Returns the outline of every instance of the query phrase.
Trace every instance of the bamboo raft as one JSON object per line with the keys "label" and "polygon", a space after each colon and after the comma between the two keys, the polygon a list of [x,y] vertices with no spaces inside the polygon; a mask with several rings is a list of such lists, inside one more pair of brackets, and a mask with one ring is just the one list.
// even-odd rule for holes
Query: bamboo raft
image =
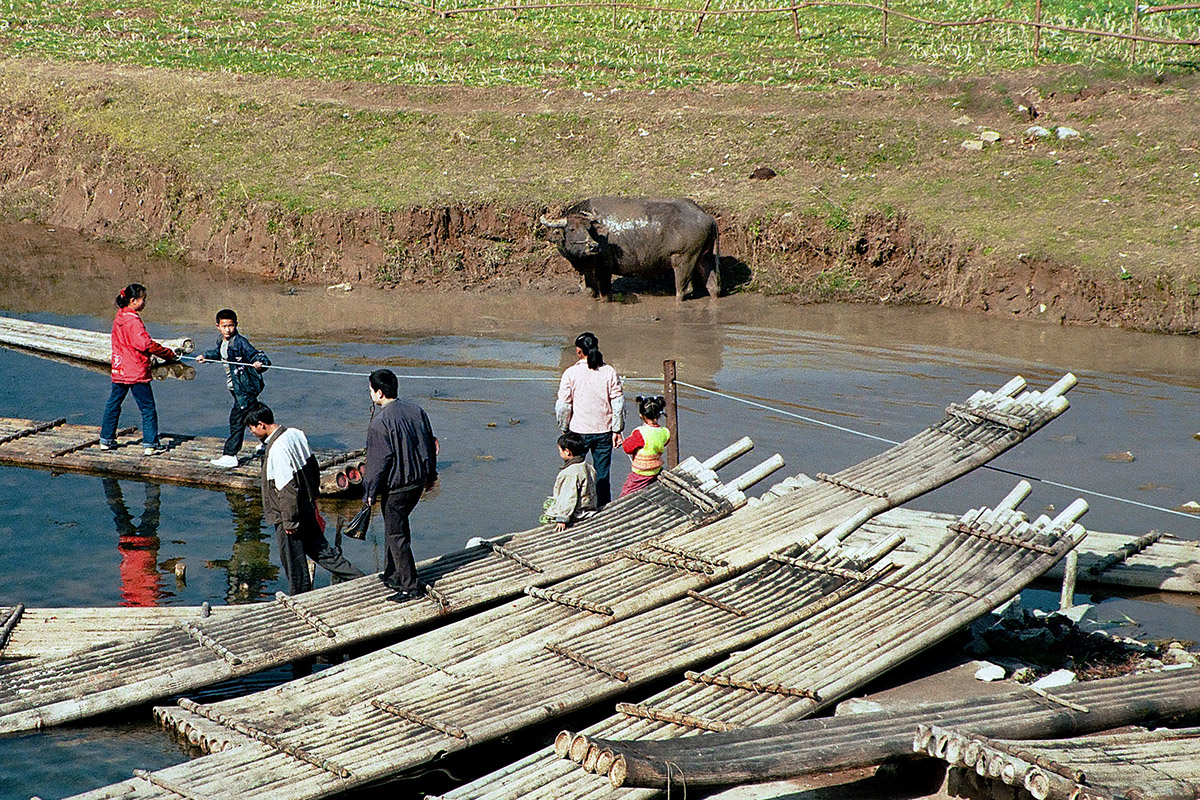
{"label": "bamboo raft", "polygon": [[[871,680],[948,637],[1020,591],[1066,553],[1085,535],[1075,520],[1087,507],[1079,500],[1053,520],[1043,515],[1031,523],[1015,508],[1031,489],[1024,481],[994,510],[973,510],[943,530],[943,538],[922,560],[862,590],[851,602],[834,605],[807,619],[803,626],[767,640],[702,673],[687,672],[683,682],[642,703],[617,705],[618,714],[581,734],[561,733],[552,753],[544,753],[512,770],[488,776],[446,797],[582,797],[623,784],[624,770],[607,740],[676,737],[707,731],[728,731],[805,716],[830,705]],[[574,770],[554,754],[582,764],[584,771]]]}
{"label": "bamboo raft", "polygon": [[[1077,581],[1081,584],[1126,587],[1195,594],[1200,593],[1200,542],[1184,540],[1158,531],[1152,531],[1142,536],[1136,537],[1117,534],[1091,532],[1078,549]],[[1062,578],[1064,565],[1058,564],[1048,573],[1048,577]]]}
{"label": "bamboo raft", "polygon": [[954,769],[948,778],[957,784],[994,785],[1023,788],[1036,800],[1113,800],[1136,797],[1140,800],[1193,800],[1200,795],[1200,728],[1125,731],[1087,737],[1042,741],[993,739],[978,733],[963,733],[937,725],[920,724],[912,750],[944,761]]}
{"label": "bamboo raft", "polygon": [[[111,365],[111,333],[90,331],[0,316],[0,344],[36,355],[108,372]],[[194,377],[195,369],[177,361],[168,362],[156,356],[151,356],[151,374],[157,379],[172,377],[188,379]],[[194,351],[194,343],[189,337],[159,341],[165,346],[184,356]]]}
{"label": "bamboo raft", "polygon": [[240,606],[188,606],[81,608],[27,608],[19,604],[11,607],[0,607],[0,659],[42,658],[59,656],[107,642],[145,636],[166,626],[213,617],[219,618],[239,610]]}
{"label": "bamboo raft", "polygon": [[[1013,399],[1024,381],[1009,382],[1004,393],[978,393],[966,408],[953,407],[943,422],[879,456],[807,486],[780,484],[764,500],[703,528],[668,534],[618,551],[602,565],[504,607],[443,627],[273,691],[206,706],[183,700],[177,708],[155,709],[158,717],[212,755],[85,795],[97,798],[124,791],[129,797],[220,796],[236,791],[261,797],[302,798],[324,796],[382,778],[445,753],[509,733],[772,636],[852,597],[891,570],[885,558],[895,540],[846,554],[836,545],[872,515],[965,473],[1026,437],[1067,407],[1061,395],[1074,381],[1066,378],[1052,392]],[[1009,417],[989,413],[998,402],[1018,411]]]}
{"label": "bamboo raft", "polygon": [[[614,792],[607,782],[599,788],[593,776],[593,796],[617,800],[655,796],[667,785],[669,769],[671,786],[680,786],[684,778],[692,792],[709,786],[764,782],[877,765],[890,760],[916,758],[913,738],[920,725],[934,725],[996,737],[1019,739],[1069,737],[1200,713],[1200,668],[1191,667],[1101,679],[1056,688],[1051,692],[1022,688],[1008,693],[925,704],[914,704],[883,711],[813,719],[663,740],[591,740],[591,744],[613,752],[614,765],[620,761],[624,788]],[[533,758],[452,792],[446,798],[472,797],[481,800],[518,795],[520,766]]]}
{"label": "bamboo raft", "polygon": [[292,597],[277,592],[275,602],[242,607],[219,618],[187,621],[139,639],[108,643],[60,657],[0,665],[0,735],[58,724],[142,703],[345,647],[360,642],[440,621],[469,610],[516,596],[526,589],[561,580],[598,565],[613,553],[668,530],[689,530],[726,515],[745,502],[744,490],[782,465],[778,455],[724,485],[713,471],[749,450],[753,444],[745,438],[703,463],[691,457],[645,490],[611,503],[604,511],[558,534],[550,525],[515,534],[504,544],[486,540],[476,547],[442,556],[419,572],[428,598],[400,604],[386,600],[393,594],[373,575]]}
{"label": "bamboo raft", "polygon": [[[208,462],[222,453],[224,439],[160,433],[159,440],[165,451],[153,456],[144,456],[140,431],[132,427],[119,430],[115,450],[99,451],[100,433],[98,426],[69,424],[62,418],[50,421],[0,417],[0,464],[156,481],[223,490],[234,489],[258,491],[261,483],[261,459],[255,456],[243,456],[237,468],[220,468]],[[353,490],[355,477],[362,483],[358,465],[365,455],[365,449],[352,451],[319,450],[314,452],[321,467],[321,491],[326,494]]]}

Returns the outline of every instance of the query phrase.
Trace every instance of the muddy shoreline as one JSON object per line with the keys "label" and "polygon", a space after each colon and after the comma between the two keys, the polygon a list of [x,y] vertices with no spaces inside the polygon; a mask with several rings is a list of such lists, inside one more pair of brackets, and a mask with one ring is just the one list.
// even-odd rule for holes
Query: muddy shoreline
{"label": "muddy shoreline", "polygon": [[[182,172],[145,163],[113,142],[73,130],[37,107],[0,107],[0,204],[10,219],[22,218],[127,247],[301,285],[363,284],[398,291],[533,290],[551,295],[578,294],[580,281],[535,224],[547,204],[452,203],[387,210],[287,210],[274,203],[250,202],[233,207]],[[722,271],[734,292],[774,295],[799,304],[834,301],[897,305],[922,304],[1053,323],[1110,326],[1155,333],[1194,334],[1200,327],[1200,303],[1195,295],[1173,291],[1170,283],[1123,275],[1109,279],[1042,257],[1022,255],[1011,262],[987,255],[979,244],[921,224],[901,210],[891,214],[869,212],[836,229],[818,218],[796,217],[767,224],[755,213],[716,209],[721,228]],[[613,287],[635,301],[638,293],[671,293],[669,288],[623,278]]]}

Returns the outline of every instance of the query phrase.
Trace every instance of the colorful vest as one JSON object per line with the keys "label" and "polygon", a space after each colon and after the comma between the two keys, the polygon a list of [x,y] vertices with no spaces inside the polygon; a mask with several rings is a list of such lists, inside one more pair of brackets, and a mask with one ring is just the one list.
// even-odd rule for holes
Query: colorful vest
{"label": "colorful vest", "polygon": [[664,426],[655,427],[644,425],[636,429],[641,434],[644,444],[633,457],[632,472],[647,477],[657,475],[663,467],[662,453],[670,439],[670,431]]}

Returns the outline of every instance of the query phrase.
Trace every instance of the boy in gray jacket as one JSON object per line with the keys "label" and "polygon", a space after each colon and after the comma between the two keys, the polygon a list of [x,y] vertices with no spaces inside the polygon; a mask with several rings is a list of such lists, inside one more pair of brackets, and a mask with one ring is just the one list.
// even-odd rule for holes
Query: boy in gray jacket
{"label": "boy in gray jacket", "polygon": [[586,447],[582,436],[578,433],[568,432],[561,435],[558,440],[559,453],[564,463],[556,478],[553,493],[545,512],[546,520],[554,523],[557,531],[564,531],[569,525],[594,513],[597,508],[596,473],[592,465],[585,462]]}

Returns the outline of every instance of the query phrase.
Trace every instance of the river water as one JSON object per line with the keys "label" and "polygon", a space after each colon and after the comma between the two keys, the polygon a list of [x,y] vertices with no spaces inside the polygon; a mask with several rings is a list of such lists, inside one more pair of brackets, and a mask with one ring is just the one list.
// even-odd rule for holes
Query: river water
{"label": "river water", "polygon": [[[569,345],[581,330],[595,331],[606,357],[627,378],[627,395],[661,392],[662,360],[676,359],[680,380],[769,406],[773,412],[693,390],[682,393],[678,428],[682,454],[704,457],[747,434],[757,449],[722,472],[727,480],[777,451],[788,462],[784,474],[834,472],[886,448],[878,441],[795,419],[799,415],[886,439],[902,440],[941,418],[945,406],[1019,374],[1041,389],[1069,370],[1080,378],[1068,412],[1023,445],[994,462],[997,467],[1168,509],[1200,497],[1194,478],[1200,425],[1200,370],[1195,341],[1101,329],[1072,329],[932,309],[796,305],[747,295],[677,304],[672,297],[644,296],[632,303],[598,304],[581,295],[385,292],[285,285],[138,256],[29,224],[0,229],[0,311],[13,316],[107,332],[117,289],[133,280],[150,287],[144,320],[155,338],[193,337],[205,349],[214,342],[213,312],[224,305],[238,310],[242,331],[278,364],[320,372],[269,371],[264,398],[281,422],[305,429],[314,447],[362,447],[370,406],[364,372],[386,365],[403,375],[400,391],[426,408],[441,442],[441,492],[417,506],[412,518],[417,559],[462,547],[467,539],[532,527],[558,467],[552,403],[559,373],[574,359]],[[233,603],[261,601],[282,586],[255,496],[0,466],[0,605],[48,606]],[[134,768],[158,769],[189,756],[139,712],[0,742],[0,799],[67,795],[129,777]],[[97,424],[109,386],[106,375],[0,348],[0,415]],[[155,383],[162,431],[224,436],[229,399],[220,367],[199,366],[194,380]],[[1192,602],[1131,596],[1097,599],[1099,614],[1128,618],[1142,636],[1200,640],[1200,619]],[[1085,494],[1092,509],[1082,522],[1093,529],[1139,534],[1155,528],[1200,539],[1200,520]],[[910,505],[955,513],[999,501],[1017,479],[996,470],[980,470]],[[346,541],[345,555],[367,572],[381,568],[380,531],[373,528],[365,542]],[[1078,493],[1038,482],[1025,511],[1065,507]],[[287,678],[281,670],[221,688],[224,693],[243,692]],[[627,459],[614,458],[615,489],[628,471]],[[137,408],[129,400],[122,424],[138,424]],[[176,581],[173,565],[186,564],[186,582]]]}

